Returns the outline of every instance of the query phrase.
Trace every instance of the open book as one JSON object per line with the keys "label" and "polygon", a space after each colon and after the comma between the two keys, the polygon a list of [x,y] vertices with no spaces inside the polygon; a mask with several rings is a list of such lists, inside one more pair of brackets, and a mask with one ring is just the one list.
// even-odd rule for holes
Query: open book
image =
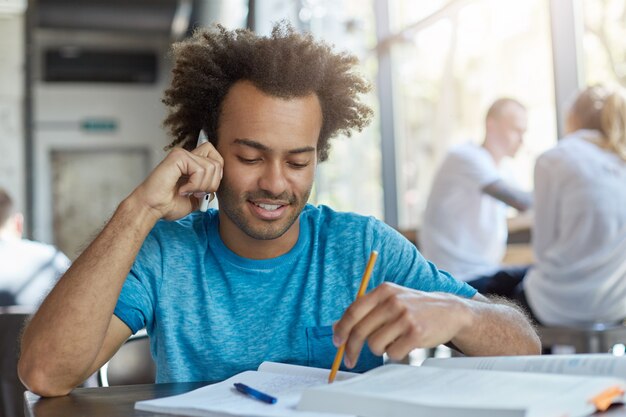
{"label": "open book", "polygon": [[[263,362],[256,371],[246,371],[219,383],[200,388],[190,392],[170,397],[137,402],[134,407],[139,410],[189,416],[211,417],[224,416],[246,416],[263,417],[267,416],[286,417],[333,417],[325,413],[303,412],[296,409],[302,392],[306,388],[314,386],[327,385],[330,370],[270,362]],[[275,404],[267,404],[244,395],[236,391],[233,383],[243,383],[279,399]],[[346,380],[357,375],[352,373],[339,371],[335,381]]]}
{"label": "open book", "polygon": [[443,368],[487,370],[544,373],[574,375],[605,376],[612,376],[621,378],[626,382],[626,357],[599,353],[601,354],[584,354],[520,356],[478,357],[430,358],[425,360],[422,366],[431,366]]}
{"label": "open book", "polygon": [[[626,388],[626,357],[619,358],[608,355],[566,355],[560,356],[544,356],[434,359],[428,360],[420,367],[405,365],[386,365],[360,375],[340,372],[334,384],[327,384],[329,370],[266,362],[256,371],[243,372],[222,382],[180,395],[135,403],[135,409],[153,412],[204,417],[231,416],[324,417],[354,415],[365,417],[418,416],[438,417],[467,416],[486,416],[571,417],[591,415],[597,410],[605,410],[611,403],[623,401]],[[235,390],[233,384],[240,382],[278,398],[276,404],[268,404],[243,395]],[[557,372],[582,375],[556,375]]]}
{"label": "open book", "polygon": [[[353,414],[365,417],[416,416],[451,417],[525,416],[532,417],[567,416],[572,417],[590,415],[598,410],[605,410],[613,402],[623,402],[626,388],[626,358],[619,358],[608,355],[570,355],[566,357],[553,356],[474,358],[460,358],[428,360],[420,367],[404,365],[386,365],[349,380],[330,385],[313,387],[304,390],[298,409],[305,411],[327,412]],[[597,375],[619,375],[621,378]]]}

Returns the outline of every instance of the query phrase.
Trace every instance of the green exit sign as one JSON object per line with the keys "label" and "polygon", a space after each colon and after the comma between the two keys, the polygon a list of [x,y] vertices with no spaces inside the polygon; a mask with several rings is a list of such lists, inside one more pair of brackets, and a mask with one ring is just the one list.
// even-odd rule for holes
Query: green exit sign
{"label": "green exit sign", "polygon": [[117,123],[115,120],[107,119],[88,119],[81,122],[81,129],[86,131],[97,132],[112,132],[117,130]]}

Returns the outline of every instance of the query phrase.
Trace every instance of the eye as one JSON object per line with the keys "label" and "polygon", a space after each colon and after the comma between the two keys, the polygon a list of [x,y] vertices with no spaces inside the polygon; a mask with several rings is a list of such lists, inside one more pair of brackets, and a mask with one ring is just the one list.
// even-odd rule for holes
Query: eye
{"label": "eye", "polygon": [[300,163],[296,162],[288,162],[288,165],[295,169],[301,169],[306,168],[309,164],[309,162]]}
{"label": "eye", "polygon": [[239,156],[237,156],[238,160],[245,164],[253,164],[260,161],[262,159],[258,158],[246,158]]}

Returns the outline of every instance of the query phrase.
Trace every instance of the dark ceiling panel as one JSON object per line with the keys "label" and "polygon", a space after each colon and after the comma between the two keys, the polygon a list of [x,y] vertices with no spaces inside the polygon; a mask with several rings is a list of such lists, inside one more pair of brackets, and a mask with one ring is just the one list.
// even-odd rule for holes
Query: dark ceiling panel
{"label": "dark ceiling panel", "polygon": [[37,26],[41,28],[71,30],[87,30],[137,32],[149,34],[166,34],[170,32],[173,19],[179,2],[176,0],[44,0],[38,0]]}

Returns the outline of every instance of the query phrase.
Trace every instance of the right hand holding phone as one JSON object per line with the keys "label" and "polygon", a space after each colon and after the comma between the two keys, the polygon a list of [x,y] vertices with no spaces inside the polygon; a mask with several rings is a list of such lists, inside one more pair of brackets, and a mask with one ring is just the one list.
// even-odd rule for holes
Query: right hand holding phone
{"label": "right hand holding phone", "polygon": [[213,193],[217,191],[223,174],[223,159],[212,144],[208,142],[202,144],[191,152],[180,148],[174,148],[133,193],[134,198],[138,198],[140,202],[159,218],[173,220],[181,218],[198,208],[199,204],[198,197],[203,197],[208,193]]}

